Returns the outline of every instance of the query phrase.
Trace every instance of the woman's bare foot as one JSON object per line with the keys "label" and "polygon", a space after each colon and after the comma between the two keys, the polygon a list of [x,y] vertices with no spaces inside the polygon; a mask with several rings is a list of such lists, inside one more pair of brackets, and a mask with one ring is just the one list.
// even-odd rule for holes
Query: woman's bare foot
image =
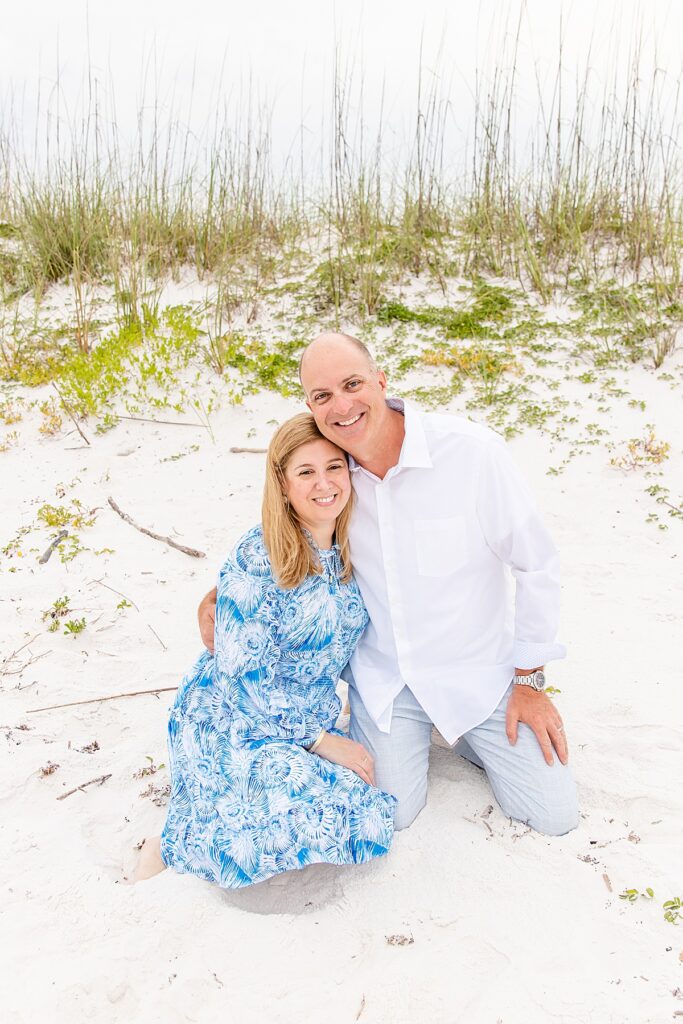
{"label": "woman's bare foot", "polygon": [[135,883],[152,877],[164,870],[166,866],[161,856],[160,849],[160,836],[143,840],[140,852],[140,856],[135,869],[130,879],[131,883]]}

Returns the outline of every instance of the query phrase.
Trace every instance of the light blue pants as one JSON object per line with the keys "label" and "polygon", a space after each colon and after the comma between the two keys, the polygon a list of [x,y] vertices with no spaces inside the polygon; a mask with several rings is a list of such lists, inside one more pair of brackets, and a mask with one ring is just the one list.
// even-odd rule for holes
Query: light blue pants
{"label": "light blue pants", "polygon": [[[579,814],[575,782],[569,768],[561,764],[555,753],[552,767],[546,764],[539,744],[532,730],[520,722],[516,745],[511,745],[505,732],[505,716],[510,687],[490,717],[464,735],[452,749],[485,770],[497,802],[506,815],[530,825],[534,830],[549,835],[562,835],[576,828]],[[405,686],[394,701],[390,734],[381,733],[368,714],[355,686],[349,685],[349,698],[351,709],[350,735],[370,752],[375,760],[376,786],[397,797],[394,828],[401,829],[409,826],[426,803],[428,770],[432,723],[409,689]]]}

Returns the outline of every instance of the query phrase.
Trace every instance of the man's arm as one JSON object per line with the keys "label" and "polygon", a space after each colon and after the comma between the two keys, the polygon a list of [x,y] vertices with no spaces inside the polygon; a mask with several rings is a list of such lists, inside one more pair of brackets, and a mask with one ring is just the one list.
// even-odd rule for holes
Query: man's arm
{"label": "man's arm", "polygon": [[[563,657],[566,649],[555,640],[559,619],[559,559],[551,538],[541,520],[532,497],[503,444],[493,441],[487,451],[479,489],[479,518],[489,547],[511,570],[516,582],[514,659],[516,675],[528,674],[549,660]],[[514,684],[508,704],[506,730],[510,743],[516,743],[519,722],[523,722],[534,731],[548,765],[553,763],[553,746],[562,764],[568,761],[567,745],[560,715],[546,694],[524,685]]]}
{"label": "man's arm", "polygon": [[217,594],[217,589],[215,586],[202,600],[198,608],[198,620],[200,633],[202,641],[207,649],[213,654],[214,652],[214,634]]}

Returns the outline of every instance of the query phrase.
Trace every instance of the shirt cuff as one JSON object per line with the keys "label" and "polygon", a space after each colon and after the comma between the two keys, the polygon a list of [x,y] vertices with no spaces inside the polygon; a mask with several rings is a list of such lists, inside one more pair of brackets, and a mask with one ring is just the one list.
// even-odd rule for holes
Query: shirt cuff
{"label": "shirt cuff", "polygon": [[527,669],[533,669],[543,665],[550,661],[564,658],[566,654],[566,647],[562,644],[556,642],[550,643],[535,643],[516,639],[513,649],[514,668]]}

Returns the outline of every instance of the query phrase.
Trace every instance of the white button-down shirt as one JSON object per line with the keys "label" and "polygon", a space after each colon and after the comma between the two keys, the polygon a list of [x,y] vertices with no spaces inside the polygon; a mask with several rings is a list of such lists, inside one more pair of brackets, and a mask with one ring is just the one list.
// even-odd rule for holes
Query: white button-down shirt
{"label": "white button-down shirt", "polygon": [[[381,731],[389,732],[394,698],[406,684],[449,743],[486,719],[500,702],[516,668],[533,668],[565,655],[565,648],[555,641],[559,611],[558,554],[501,439],[489,429],[452,415],[423,414],[401,400],[389,399],[389,406],[405,413],[405,436],[398,463],[381,480],[350,459],[356,501],[349,540],[354,571],[370,616],[370,623],[349,665],[366,709]],[[513,601],[511,576],[516,584]]]}

